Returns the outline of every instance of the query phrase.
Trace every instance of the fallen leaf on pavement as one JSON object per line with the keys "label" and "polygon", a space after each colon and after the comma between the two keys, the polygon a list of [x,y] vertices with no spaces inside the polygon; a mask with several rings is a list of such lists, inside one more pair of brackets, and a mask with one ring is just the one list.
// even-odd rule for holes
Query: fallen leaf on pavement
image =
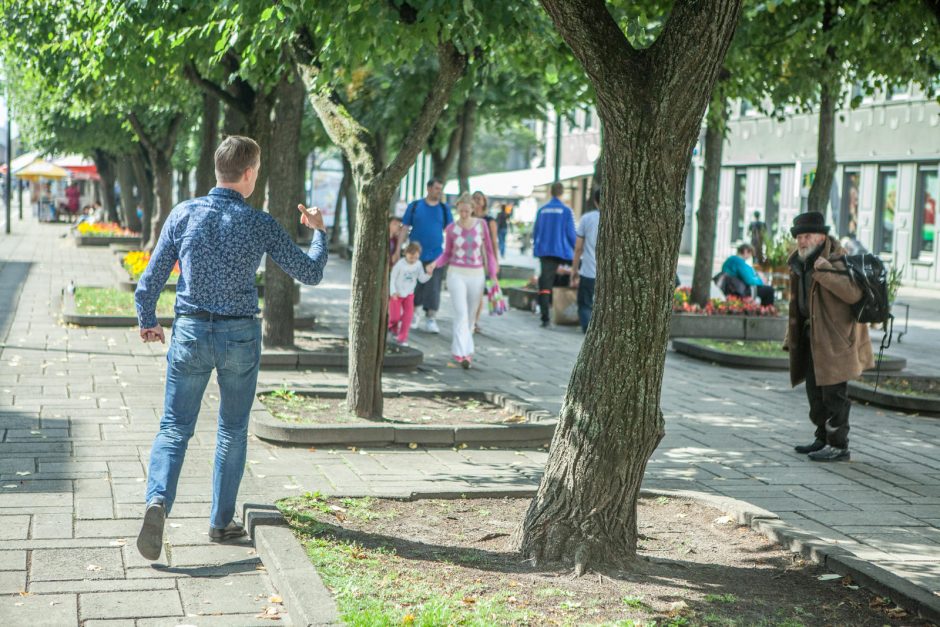
{"label": "fallen leaf on pavement", "polygon": [[283,600],[281,596],[277,595],[271,595],[267,600],[271,603],[283,603]]}

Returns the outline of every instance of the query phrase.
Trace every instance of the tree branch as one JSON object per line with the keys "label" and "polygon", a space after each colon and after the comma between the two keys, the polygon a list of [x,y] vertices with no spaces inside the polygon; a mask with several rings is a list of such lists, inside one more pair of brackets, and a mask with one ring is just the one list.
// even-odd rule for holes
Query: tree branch
{"label": "tree branch", "polygon": [[189,62],[184,67],[184,76],[191,82],[212,96],[223,102],[226,106],[237,110],[246,115],[250,112],[240,100],[217,84],[203,77],[193,63]]}
{"label": "tree branch", "polygon": [[140,143],[148,152],[155,148],[155,145],[134,111],[127,114],[127,118],[139,139]]}
{"label": "tree branch", "polygon": [[[604,0],[539,0],[553,21],[558,31],[581,63],[585,70],[595,81],[606,82],[623,75],[625,67],[629,69],[638,76],[641,54],[630,45],[613,17],[607,9]],[[595,45],[597,41],[605,42],[604,46]]]}
{"label": "tree branch", "polygon": [[458,51],[451,41],[438,45],[438,55],[439,69],[434,79],[428,83],[432,86],[425,99],[418,116],[411,125],[402,142],[399,152],[384,171],[382,176],[397,183],[405,174],[419,153],[450,97],[455,85],[465,70],[468,57]]}
{"label": "tree branch", "polygon": [[[703,52],[710,49],[709,43],[728,31],[732,36],[725,37],[725,46],[720,52],[723,56],[731,40],[741,12],[742,0],[712,0],[708,2],[702,2],[698,0],[676,0],[661,34],[649,49],[650,54],[656,58],[657,66],[673,70],[663,79],[670,83],[677,75],[688,76],[713,65]],[[700,42],[700,46],[687,46],[690,39]]]}
{"label": "tree branch", "polygon": [[172,120],[171,120],[161,148],[164,151],[171,151],[174,147],[176,142],[176,138],[182,126],[184,119],[183,113],[177,113]]}

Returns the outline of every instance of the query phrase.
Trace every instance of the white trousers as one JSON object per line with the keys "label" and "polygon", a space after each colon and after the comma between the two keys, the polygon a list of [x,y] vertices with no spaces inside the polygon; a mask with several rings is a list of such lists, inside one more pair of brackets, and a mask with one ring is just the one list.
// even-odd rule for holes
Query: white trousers
{"label": "white trousers", "polygon": [[485,276],[482,268],[466,268],[449,266],[447,277],[447,287],[454,309],[452,346],[451,351],[454,357],[467,358],[473,355],[474,349],[473,331],[474,317],[482,298],[485,281]]}

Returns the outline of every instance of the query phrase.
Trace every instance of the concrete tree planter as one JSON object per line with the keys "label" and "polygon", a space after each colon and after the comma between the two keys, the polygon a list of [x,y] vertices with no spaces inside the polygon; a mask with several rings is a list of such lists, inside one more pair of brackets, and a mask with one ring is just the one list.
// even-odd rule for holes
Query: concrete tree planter
{"label": "concrete tree planter", "polygon": [[508,298],[510,307],[521,310],[530,312],[534,310],[534,307],[537,301],[538,293],[537,289],[525,288],[507,288],[505,292]]}
{"label": "concrete tree planter", "polygon": [[[252,410],[252,432],[260,438],[283,444],[306,445],[369,446],[416,445],[451,447],[459,444],[516,447],[540,447],[549,443],[554,433],[557,417],[512,395],[483,391],[439,390],[421,390],[404,392],[385,392],[385,398],[405,397],[422,398],[443,397],[486,402],[525,416],[526,422],[507,424],[484,424],[448,425],[418,424],[386,421],[328,424],[297,424],[277,420],[257,399]],[[337,399],[345,398],[346,390],[339,388],[311,388],[294,390],[298,395]]]}
{"label": "concrete tree planter", "polygon": [[[726,351],[703,345],[688,339],[677,338],[672,340],[673,349],[678,353],[723,366],[756,369],[789,370],[789,359],[785,352],[781,351],[779,356],[754,356]],[[906,366],[906,360],[902,358],[890,357],[886,356],[881,368],[882,372],[899,372]]]}
{"label": "concrete tree planter", "polygon": [[503,280],[518,279],[529,280],[538,273],[531,268],[509,265],[500,265],[499,270],[499,279]]}
{"label": "concrete tree planter", "polygon": [[773,316],[762,317],[756,316],[714,315],[673,313],[670,323],[670,338],[683,338],[681,337],[744,340],[784,340],[788,321],[787,317]]}
{"label": "concrete tree planter", "polygon": [[[883,373],[877,390],[874,386],[876,378],[875,373],[867,372],[860,381],[850,381],[848,387],[848,394],[852,399],[906,412],[912,412],[940,417],[940,394],[906,394],[884,385],[886,377]],[[912,375],[892,375],[891,379],[902,378],[909,381],[913,384],[924,383],[936,383],[939,379],[935,377]]]}
{"label": "concrete tree planter", "polygon": [[76,246],[81,247],[86,246],[103,247],[113,245],[118,245],[131,246],[140,245],[140,236],[89,236],[75,235],[74,239]]}
{"label": "concrete tree planter", "polygon": [[[261,368],[268,370],[296,369],[307,370],[348,370],[348,348],[340,349],[330,348],[329,350],[279,349],[270,349],[263,352],[261,360]],[[383,362],[383,369],[392,370],[413,370],[423,363],[423,352],[412,347],[388,346]],[[317,337],[317,339],[339,343],[348,342],[344,336],[324,336]]]}

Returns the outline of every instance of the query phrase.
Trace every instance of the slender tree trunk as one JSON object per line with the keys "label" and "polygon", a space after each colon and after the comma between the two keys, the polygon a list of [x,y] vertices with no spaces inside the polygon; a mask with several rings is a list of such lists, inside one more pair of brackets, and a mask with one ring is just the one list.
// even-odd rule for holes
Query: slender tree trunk
{"label": "slender tree trunk", "polygon": [[121,191],[121,208],[125,227],[134,232],[140,232],[141,228],[141,222],[136,211],[138,201],[138,197],[135,191],[132,156],[125,155],[117,158],[117,177]]}
{"label": "slender tree trunk", "polygon": [[159,239],[163,226],[173,207],[173,176],[174,172],[171,161],[173,148],[167,149],[150,150],[149,155],[154,175],[156,207],[151,220],[151,234],[146,246],[146,250],[153,251]]}
{"label": "slender tree trunk", "polygon": [[[432,147],[429,151],[432,163],[432,176],[437,178],[446,183],[449,173],[460,150],[463,127],[463,106],[457,117],[456,124],[449,136],[446,149],[436,148]],[[433,140],[429,140],[429,145],[433,144]]]}
{"label": "slender tree trunk", "polygon": [[460,137],[460,146],[457,165],[458,171],[459,189],[460,193],[469,193],[470,189],[469,180],[472,163],[472,149],[475,130],[475,122],[477,103],[475,99],[471,98],[465,103],[462,115],[462,129]]}
{"label": "slender tree trunk", "polygon": [[[294,233],[299,214],[296,207],[304,198],[297,185],[298,174],[299,144],[303,117],[305,90],[297,76],[284,76],[276,89],[275,121],[272,127],[268,165],[270,189],[269,212],[288,233]],[[294,341],[293,279],[280,268],[269,255],[266,259],[265,278],[264,327],[263,339],[265,347],[291,347]]]}
{"label": "slender tree trunk", "polygon": [[[306,205],[308,202],[306,182],[307,182],[307,166],[308,156],[300,154],[299,147],[300,131],[298,131],[298,144],[297,157],[294,163],[295,170],[294,175],[294,187],[293,196],[298,199],[297,203],[302,203]],[[301,223],[298,212],[296,214],[296,207],[291,207],[295,212],[293,224],[293,229],[287,231],[294,235],[297,242],[310,242],[312,237],[312,231]],[[302,126],[303,114],[303,110],[301,110],[300,122]],[[304,101],[302,97],[301,107]]]}
{"label": "slender tree trunk", "polygon": [[247,201],[254,207],[262,210],[265,206],[268,180],[274,171],[271,166],[272,149],[271,142],[273,128],[271,120],[271,116],[275,100],[275,93],[256,95],[252,111],[248,118],[248,126],[245,134],[258,142],[261,148],[261,168],[259,172],[254,193]]}
{"label": "slender tree trunk", "polygon": [[190,187],[190,173],[188,169],[178,170],[177,183],[177,203],[180,203],[191,198]]}
{"label": "slender tree trunk", "polygon": [[351,183],[350,179],[347,175],[345,166],[344,171],[339,187],[334,208],[334,222],[330,236],[330,243],[331,247],[339,244],[339,237],[341,230],[341,213],[348,187]]}
{"label": "slender tree trunk", "polygon": [[[808,195],[807,205],[808,211],[817,211],[826,214],[835,173],[836,164],[835,147],[835,115],[841,88],[836,70],[838,61],[835,47],[829,44],[822,59],[818,129],[817,160],[815,176]],[[833,28],[838,15],[839,5],[832,0],[826,0],[823,9],[822,30],[826,36]]]}
{"label": "slender tree trunk", "polygon": [[557,561],[574,565],[578,575],[594,564],[626,567],[635,563],[637,543],[637,500],[647,461],[665,432],[660,400],[676,263],[684,218],[686,178],[691,150],[700,130],[701,120],[738,18],[741,0],[677,0],[655,44],[639,51],[630,45],[602,0],[540,0],[584,68],[594,88],[604,130],[604,205],[598,239],[596,298],[591,324],[572,373],[542,481],[515,539],[521,552],[537,564]]}
{"label": "slender tree trunk", "polygon": [[150,241],[152,220],[155,204],[151,170],[148,158],[141,147],[133,155],[131,161],[137,188],[139,192],[142,212],[141,225],[141,245],[145,246]]}
{"label": "slender tree trunk", "polygon": [[716,93],[712,99],[706,119],[706,131],[705,135],[703,185],[697,216],[697,239],[690,301],[703,306],[709,300],[714,259],[716,224],[723,145],[728,115],[728,107],[724,96]]}
{"label": "slender tree trunk", "polygon": [[358,196],[350,162],[344,153],[343,160],[344,178],[347,182],[345,190],[345,201],[347,221],[347,243],[349,248],[353,249],[355,244],[355,240],[358,204]]}
{"label": "slender tree trunk", "polygon": [[96,165],[100,178],[101,201],[110,222],[118,222],[119,218],[117,210],[117,202],[114,190],[114,186],[116,178],[115,165],[114,159],[108,154],[100,149],[93,152],[93,159]]}
{"label": "slender tree trunk", "polygon": [[218,136],[219,126],[219,102],[212,94],[203,93],[203,108],[200,137],[200,152],[195,174],[196,182],[195,194],[197,197],[206,195],[215,184],[214,159],[214,153],[219,142]]}

